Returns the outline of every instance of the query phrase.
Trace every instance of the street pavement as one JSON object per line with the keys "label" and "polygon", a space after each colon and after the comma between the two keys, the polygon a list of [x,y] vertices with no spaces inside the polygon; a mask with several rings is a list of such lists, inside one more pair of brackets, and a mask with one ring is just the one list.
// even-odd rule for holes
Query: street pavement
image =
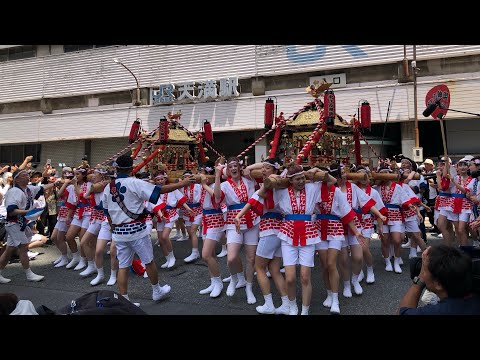
{"label": "street pavement", "polygon": [[[264,303],[258,283],[254,281],[253,290],[258,302],[252,305],[246,303],[245,289],[238,289],[232,298],[225,295],[227,284],[225,284],[222,295],[214,300],[207,295],[200,295],[199,291],[209,285],[210,281],[207,267],[203,260],[198,260],[194,263],[187,264],[182,260],[190,254],[189,241],[173,242],[175,255],[177,259],[176,265],[169,270],[159,268],[164,262],[159,246],[154,246],[155,257],[161,285],[168,283],[172,289],[169,297],[157,303],[151,299],[152,292],[149,280],[131,273],[129,277],[128,291],[131,301],[140,303],[142,309],[150,315],[257,315],[255,307]],[[105,282],[94,287],[89,284],[93,277],[83,278],[78,274],[82,272],[63,268],[54,269],[52,263],[59,255],[58,250],[53,245],[32,249],[42,253],[30,262],[33,272],[46,276],[43,281],[36,283],[26,281],[25,274],[19,262],[10,264],[2,271],[2,275],[13,280],[9,284],[0,284],[0,292],[13,292],[21,299],[31,300],[35,306],[44,305],[52,309],[57,309],[69,304],[74,299],[88,292],[99,289],[118,290],[117,286],[106,286],[110,271],[109,255],[105,255]],[[380,249],[380,240],[371,240],[371,250],[375,260],[375,284],[368,285],[363,281],[364,294],[345,299],[342,295],[343,284],[340,285],[340,309],[342,315],[392,315],[396,313],[400,300],[410,285],[408,249],[402,249],[403,273],[386,272]],[[326,296],[318,257],[315,257],[315,266],[312,271],[312,284],[313,292],[309,315],[329,315],[329,309],[323,307],[322,303]],[[226,266],[227,257],[219,258],[222,279],[230,275]],[[271,280],[274,303],[278,307],[282,302]],[[297,302],[301,310],[301,285],[297,276]],[[438,243],[438,239],[427,233],[429,244]],[[152,234],[152,241],[156,242],[156,235]],[[219,245],[216,253],[220,252]],[[176,235],[174,230],[171,236]],[[200,239],[200,249],[202,244]]]}

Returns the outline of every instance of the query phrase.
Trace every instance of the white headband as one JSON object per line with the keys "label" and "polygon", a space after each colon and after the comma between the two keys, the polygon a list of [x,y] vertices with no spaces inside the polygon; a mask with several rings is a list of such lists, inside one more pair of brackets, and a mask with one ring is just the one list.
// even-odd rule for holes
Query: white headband
{"label": "white headband", "polygon": [[20,174],[25,173],[26,173],[26,170],[23,170],[23,169],[19,171],[13,178],[14,181]]}
{"label": "white headband", "polygon": [[288,179],[289,178],[295,177],[295,176],[304,174],[304,171],[303,170],[300,172],[289,175],[286,175]]}
{"label": "white headband", "polygon": [[235,159],[237,160],[233,160],[228,163],[228,165],[235,163],[238,163],[239,165],[243,165],[243,161],[241,160]]}
{"label": "white headband", "polygon": [[99,168],[95,168],[94,171],[96,173],[102,174],[103,175],[107,173],[107,171],[103,169]]}
{"label": "white headband", "polygon": [[278,162],[276,162],[273,164],[269,162],[264,161],[263,164],[268,165],[273,167],[277,170],[279,170],[281,166]]}
{"label": "white headband", "polygon": [[205,171],[210,172],[214,169],[210,167],[205,167],[205,169],[204,167]]}
{"label": "white headband", "polygon": [[160,179],[165,178],[168,176],[164,174],[160,174],[156,176],[155,179]]}
{"label": "white headband", "polygon": [[74,172],[81,172],[82,173],[86,171],[84,168],[76,168],[75,167]]}

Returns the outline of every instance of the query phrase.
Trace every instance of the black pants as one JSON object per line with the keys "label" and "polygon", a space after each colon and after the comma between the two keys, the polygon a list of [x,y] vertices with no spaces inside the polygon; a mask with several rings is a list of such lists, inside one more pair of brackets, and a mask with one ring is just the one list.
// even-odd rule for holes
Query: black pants
{"label": "black pants", "polygon": [[51,236],[56,225],[57,221],[57,214],[53,214],[55,215],[48,215],[47,219],[48,229],[49,235]]}
{"label": "black pants", "polygon": [[[426,230],[424,221],[419,224],[419,227],[422,234],[422,237],[425,242],[427,241],[426,234]],[[426,210],[424,209],[420,211],[420,213],[423,219],[425,220],[426,214]]]}
{"label": "black pants", "polygon": [[427,213],[430,222],[434,228],[434,232],[439,233],[440,233],[439,229],[437,227],[434,223],[434,212],[435,202],[436,198],[432,199],[429,199],[427,204],[432,210],[431,212]]}

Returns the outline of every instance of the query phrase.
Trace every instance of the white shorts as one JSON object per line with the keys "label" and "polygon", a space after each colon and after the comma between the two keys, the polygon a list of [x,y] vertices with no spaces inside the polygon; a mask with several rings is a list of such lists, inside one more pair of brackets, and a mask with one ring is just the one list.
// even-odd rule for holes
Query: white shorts
{"label": "white shorts", "polygon": [[90,216],[88,215],[89,216],[84,215],[81,220],[77,219],[78,218],[73,218],[71,225],[76,226],[78,226],[84,229],[88,229],[90,222]]}
{"label": "white shorts", "polygon": [[157,222],[156,230],[161,232],[162,231],[163,231],[165,227],[168,228],[172,229],[174,225],[175,222],[174,221],[166,223],[163,221],[159,222]]}
{"label": "white shorts", "polygon": [[148,233],[150,234],[152,231],[153,226],[153,222],[149,222],[151,221],[147,222],[146,223],[146,228]]}
{"label": "white shorts", "polygon": [[6,233],[7,234],[6,238],[6,242],[8,246],[13,247],[18,247],[22,244],[28,244],[33,236],[31,228],[28,225],[23,232],[20,230],[21,228],[19,224],[15,223],[7,223],[5,227]]}
{"label": "white shorts", "polygon": [[112,235],[110,226],[108,222],[109,221],[103,222],[102,223],[98,235],[97,239],[100,240],[110,241],[112,239]]}
{"label": "white shorts", "polygon": [[405,228],[404,223],[395,223],[397,224],[389,225],[383,225],[383,233],[387,233],[394,232],[404,233],[405,232]]}
{"label": "white shorts", "polygon": [[117,258],[119,262],[119,268],[127,268],[131,266],[134,258],[134,254],[136,253],[140,259],[141,262],[146,265],[153,261],[153,249],[152,242],[149,235],[144,237],[136,240],[128,241],[115,242],[117,249]]}
{"label": "white shorts", "polygon": [[321,251],[331,249],[335,249],[339,251],[341,250],[342,246],[345,242],[346,241],[338,240],[333,240],[327,241],[329,240],[325,241],[321,241],[320,243],[315,244],[315,250],[317,250]]}
{"label": "white shorts", "polygon": [[282,252],[281,245],[282,241],[275,235],[267,235],[269,236],[261,237],[259,240],[256,252],[257,256],[268,259],[273,259],[273,257],[282,257]]}
{"label": "white shorts", "polygon": [[90,223],[88,228],[87,231],[88,232],[92,234],[97,236],[99,234],[102,224],[100,223]]}
{"label": "white shorts", "polygon": [[55,229],[57,229],[57,231],[64,232],[66,233],[68,229],[68,227],[65,220],[58,220],[54,228]]}
{"label": "white shorts", "polygon": [[367,238],[371,238],[373,231],[374,230],[370,228],[368,229],[362,229],[362,231],[361,232],[363,236]]}
{"label": "white shorts", "polygon": [[434,210],[434,225],[438,226],[438,218],[440,214],[440,210]]}
{"label": "white shorts", "polygon": [[226,229],[227,244],[234,243],[249,245],[257,245],[259,238],[259,225],[257,224],[251,228],[245,230],[241,230],[239,235],[235,229]]}
{"label": "white shorts", "polygon": [[37,233],[38,234],[34,234],[31,239],[30,242],[41,241],[42,239],[42,235]]}
{"label": "white shorts", "polygon": [[349,235],[345,235],[345,241],[342,242],[342,248],[349,246],[356,245],[360,245],[359,241],[358,240],[355,235],[347,234]]}
{"label": "white shorts", "polygon": [[206,234],[204,236],[202,232],[202,237],[205,239],[209,239],[218,242],[221,238],[224,233],[224,231],[222,227],[221,230],[218,230],[214,228],[207,228]]}
{"label": "white shorts", "polygon": [[283,261],[283,266],[302,265],[308,267],[314,267],[315,244],[304,246],[295,246],[291,245],[284,241],[282,241],[281,245]]}
{"label": "white shorts", "polygon": [[457,214],[452,211],[446,210],[441,210],[440,214],[446,216],[449,221],[458,221],[469,222],[470,220],[470,213],[464,213],[464,212]]}
{"label": "white shorts", "polygon": [[186,227],[191,227],[193,225],[200,225],[202,221],[202,214],[200,214],[195,217],[193,222],[189,220],[189,217],[183,217],[185,224]]}
{"label": "white shorts", "polygon": [[415,233],[420,232],[419,223],[418,225],[418,220],[413,220],[415,221],[407,221],[404,223],[405,227],[405,232],[410,233]]}

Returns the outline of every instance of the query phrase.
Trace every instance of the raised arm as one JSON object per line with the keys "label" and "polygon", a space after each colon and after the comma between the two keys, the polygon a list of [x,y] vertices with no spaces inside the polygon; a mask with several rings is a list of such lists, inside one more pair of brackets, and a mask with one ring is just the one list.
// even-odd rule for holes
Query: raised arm
{"label": "raised arm", "polygon": [[217,165],[215,168],[215,181],[214,190],[215,202],[218,203],[221,201],[221,178],[224,165]]}
{"label": "raised arm", "polygon": [[20,165],[18,169],[21,170],[25,169],[27,166],[27,164],[31,162],[33,158],[33,156],[27,156],[24,160],[22,164]]}
{"label": "raised arm", "polygon": [[162,194],[174,191],[175,190],[196,183],[196,181],[195,176],[191,175],[192,176],[187,177],[183,180],[178,182],[179,183],[175,183],[164,185],[162,186],[160,192]]}

